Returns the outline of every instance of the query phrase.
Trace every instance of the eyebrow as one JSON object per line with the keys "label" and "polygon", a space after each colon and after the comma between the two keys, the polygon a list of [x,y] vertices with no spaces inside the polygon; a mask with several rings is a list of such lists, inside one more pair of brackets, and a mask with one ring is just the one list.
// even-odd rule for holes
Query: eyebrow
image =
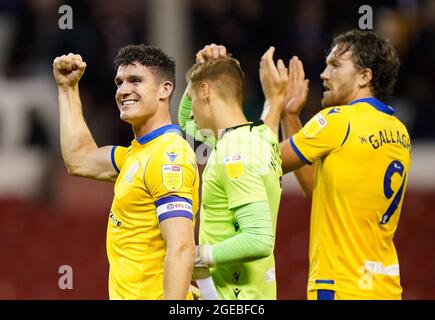
{"label": "eyebrow", "polygon": [[[125,79],[131,81],[136,79],[141,80],[145,79],[142,76],[138,75],[130,75]],[[118,85],[124,81],[119,77],[117,75],[114,80],[115,84]]]}
{"label": "eyebrow", "polygon": [[336,56],[335,56],[328,58],[328,56],[325,60],[326,65],[327,64],[329,63],[338,62],[338,60]]}

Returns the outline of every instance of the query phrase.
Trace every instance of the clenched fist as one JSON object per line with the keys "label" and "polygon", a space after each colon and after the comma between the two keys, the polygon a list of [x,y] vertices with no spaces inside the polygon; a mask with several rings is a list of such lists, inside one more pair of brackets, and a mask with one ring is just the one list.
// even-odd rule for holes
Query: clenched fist
{"label": "clenched fist", "polygon": [[82,76],[84,72],[86,67],[86,63],[82,59],[80,55],[70,53],[67,55],[63,55],[54,59],[53,64],[53,74],[58,86],[63,87],[72,87],[76,85]]}
{"label": "clenched fist", "polygon": [[222,58],[227,56],[228,54],[225,46],[212,43],[213,44],[207,45],[196,54],[196,62],[199,63],[203,63],[208,60],[212,60]]}

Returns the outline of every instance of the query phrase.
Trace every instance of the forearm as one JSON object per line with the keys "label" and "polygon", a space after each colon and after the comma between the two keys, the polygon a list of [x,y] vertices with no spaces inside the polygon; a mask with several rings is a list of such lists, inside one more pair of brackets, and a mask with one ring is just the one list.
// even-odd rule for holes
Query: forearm
{"label": "forearm", "polygon": [[59,87],[59,101],[60,123],[60,139],[62,155],[67,169],[73,173],[79,170],[81,165],[85,160],[85,155],[90,151],[97,150],[97,146],[85,121],[83,115],[78,86],[72,87]]}
{"label": "forearm", "polygon": [[212,246],[213,257],[215,265],[221,266],[222,265],[228,265],[248,262],[264,258],[270,255],[273,250],[273,235],[267,234],[243,232],[220,243]]}
{"label": "forearm", "polygon": [[195,249],[193,242],[191,246],[177,246],[174,248],[168,248],[165,259],[164,272],[164,299],[169,300],[179,300],[186,299],[188,292],[192,274]]}
{"label": "forearm", "polygon": [[276,100],[271,99],[267,100],[266,100],[264,105],[263,112],[261,118],[266,125],[274,131],[277,136],[278,136],[280,117],[282,108],[280,104],[281,104],[281,102]]}
{"label": "forearm", "polygon": [[190,117],[192,110],[192,105],[191,101],[187,95],[187,87],[184,92],[180,101],[178,112],[178,118],[179,124],[183,131],[186,131],[186,125]]}
{"label": "forearm", "polygon": [[[294,171],[293,171],[306,197],[311,198],[314,184],[315,166],[313,165],[305,165]],[[288,141],[292,135],[296,134],[302,127],[301,120],[300,122],[299,116],[293,115],[284,115],[282,118],[282,133],[283,139]],[[283,161],[283,170],[284,174],[290,171],[287,169]]]}
{"label": "forearm", "polygon": [[209,135],[205,136],[201,135],[196,125],[195,121],[191,118],[192,108],[192,103],[190,99],[187,95],[187,89],[183,95],[179,104],[178,117],[179,124],[183,131],[188,135],[192,137],[196,140],[206,144],[212,147],[216,144],[216,140],[211,130],[210,129]]}
{"label": "forearm", "polygon": [[301,120],[300,122],[299,116],[295,115],[288,115],[286,114],[282,116],[281,121],[282,127],[281,125],[283,139],[288,139],[293,135],[297,133],[302,127]]}
{"label": "forearm", "polygon": [[270,215],[270,211],[268,203],[264,201],[249,204],[237,209],[235,213],[238,224],[241,232],[232,237],[211,246],[213,260],[215,265],[227,265],[247,262],[267,257],[273,252],[274,242],[274,234]]}

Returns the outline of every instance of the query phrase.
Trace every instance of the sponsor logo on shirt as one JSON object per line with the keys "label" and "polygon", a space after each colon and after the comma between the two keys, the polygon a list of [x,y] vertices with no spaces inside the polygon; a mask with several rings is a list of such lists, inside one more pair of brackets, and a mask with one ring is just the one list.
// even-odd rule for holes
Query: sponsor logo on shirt
{"label": "sponsor logo on shirt", "polygon": [[119,220],[118,219],[114,213],[112,212],[110,212],[109,217],[111,220],[113,226],[119,228],[122,226],[122,222]]}

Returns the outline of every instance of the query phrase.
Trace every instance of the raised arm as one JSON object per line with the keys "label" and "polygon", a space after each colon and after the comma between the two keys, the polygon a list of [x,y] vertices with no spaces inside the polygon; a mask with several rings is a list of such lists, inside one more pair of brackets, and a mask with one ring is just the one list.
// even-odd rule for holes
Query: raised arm
{"label": "raised arm", "polygon": [[212,135],[201,135],[191,114],[192,112],[192,104],[191,100],[187,94],[187,89],[186,89],[180,101],[178,114],[178,118],[179,124],[182,130],[188,135],[192,137],[197,141],[199,141],[213,148],[216,143],[216,138]]}
{"label": "raised arm", "polygon": [[282,131],[284,140],[280,143],[283,174],[293,171],[304,193],[307,197],[311,197],[314,180],[314,165],[308,166],[304,166],[304,164],[291,146],[289,138],[294,134],[298,132],[302,127],[299,117],[301,111],[306,102],[308,94],[308,82],[305,78],[302,62],[297,57],[293,57],[290,61],[288,71],[280,59],[276,66],[273,60],[274,48],[272,46],[263,56],[260,65],[260,78],[264,94],[266,99],[265,110],[263,114],[265,123],[268,120],[271,125],[276,126],[277,118],[281,117]]}
{"label": "raised arm", "polygon": [[[182,97],[179,105],[178,114],[178,118],[179,124],[183,131],[187,134],[192,137],[196,140],[204,143],[212,147],[216,144],[216,140],[214,135],[206,136],[202,136],[199,131],[192,116],[192,105],[186,89]],[[196,55],[196,63],[202,63],[208,60],[216,59],[227,56],[227,51],[225,47],[221,45],[211,44],[210,45],[206,45],[203,49],[199,50]]]}
{"label": "raised arm", "polygon": [[275,49],[274,47],[270,47],[263,55],[260,62],[260,67],[259,74],[263,92],[266,98],[263,111],[261,118],[275,133],[278,137],[279,126],[286,90],[286,85],[288,81],[288,71],[281,59],[278,59],[276,66],[273,60],[273,56]]}
{"label": "raised arm", "polygon": [[[296,154],[289,155],[290,151],[294,153],[294,149],[290,150],[290,137],[298,132],[302,127],[299,115],[305,104],[308,96],[308,88],[309,80],[305,79],[305,75],[302,62],[298,57],[294,57],[290,60],[289,67],[289,77],[287,85],[286,96],[284,100],[283,111],[281,115],[282,132],[283,140],[284,140],[281,145],[281,152],[283,160],[283,172],[284,174],[292,170],[290,158]],[[294,171],[296,177],[306,197],[311,197],[314,183],[315,168],[315,164],[311,165],[305,165]]]}
{"label": "raised arm", "polygon": [[82,59],[80,55],[69,54],[54,58],[53,67],[53,73],[58,87],[59,99],[60,123],[60,139],[62,155],[69,174],[79,176],[100,180],[112,182],[116,180],[117,172],[113,166],[111,156],[112,146],[107,146],[99,148],[96,144],[84,119],[80,97],[78,83],[86,68],[86,64]]}

